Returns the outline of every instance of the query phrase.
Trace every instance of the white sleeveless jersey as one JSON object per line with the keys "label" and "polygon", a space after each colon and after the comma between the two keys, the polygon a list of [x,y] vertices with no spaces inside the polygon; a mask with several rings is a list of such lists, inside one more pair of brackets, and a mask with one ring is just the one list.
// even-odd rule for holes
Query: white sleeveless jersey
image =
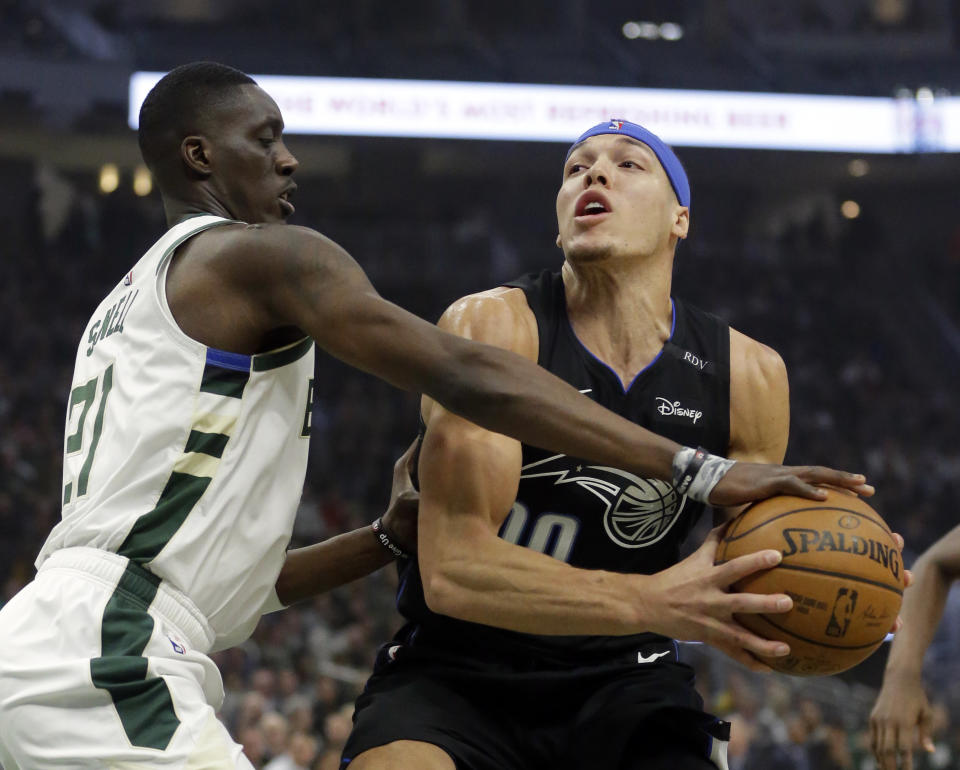
{"label": "white sleeveless jersey", "polygon": [[144,566],[190,599],[207,619],[217,638],[213,650],[232,646],[250,635],[264,607],[275,600],[274,585],[283,563],[305,477],[313,386],[314,344],[309,338],[272,352],[250,356],[212,349],[188,337],[177,325],[166,302],[165,279],[173,250],[197,232],[232,221],[204,214],[176,224],[145,255],[103,301],[89,321],[78,351],[66,418],[62,520],[51,533],[36,562],[38,568],[55,550],[77,546],[92,547],[120,554]]}

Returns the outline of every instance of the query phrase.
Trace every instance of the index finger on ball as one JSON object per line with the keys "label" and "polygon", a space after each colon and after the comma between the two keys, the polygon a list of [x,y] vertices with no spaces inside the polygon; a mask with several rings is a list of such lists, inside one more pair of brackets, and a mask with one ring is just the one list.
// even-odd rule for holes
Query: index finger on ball
{"label": "index finger on ball", "polygon": [[780,494],[792,495],[814,500],[824,500],[828,497],[826,490],[804,480],[798,475],[791,475],[783,478],[776,484],[776,492]]}
{"label": "index finger on ball", "polygon": [[853,491],[863,490],[867,495],[872,494],[874,490],[872,486],[866,483],[866,477],[862,474],[836,470],[823,466],[805,466],[790,469],[804,481],[810,484],[826,484],[839,487]]}
{"label": "index finger on ball", "polygon": [[756,552],[739,556],[718,566],[718,577],[724,587],[727,587],[741,579],[760,570],[769,569],[779,564],[782,559],[782,555],[780,551],[772,549],[766,549]]}

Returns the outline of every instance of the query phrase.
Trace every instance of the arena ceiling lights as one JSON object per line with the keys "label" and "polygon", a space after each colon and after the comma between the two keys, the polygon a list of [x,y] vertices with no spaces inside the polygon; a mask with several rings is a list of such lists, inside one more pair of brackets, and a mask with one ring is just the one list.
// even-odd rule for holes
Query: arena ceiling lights
{"label": "arena ceiling lights", "polygon": [[[276,76],[253,76],[281,107],[288,133],[307,134],[569,142],[590,125],[615,117],[638,122],[677,146],[879,153],[960,152],[960,98],[864,97],[494,83]],[[164,73],[136,72],[130,79],[129,125],[136,129],[140,106],[148,91]]]}

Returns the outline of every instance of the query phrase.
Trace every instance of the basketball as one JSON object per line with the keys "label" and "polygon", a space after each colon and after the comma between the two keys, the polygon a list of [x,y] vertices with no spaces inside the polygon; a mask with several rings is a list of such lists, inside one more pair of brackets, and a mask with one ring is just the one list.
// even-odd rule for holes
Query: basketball
{"label": "basketball", "polygon": [[777,549],[784,555],[777,567],[751,574],[732,586],[732,590],[755,593],[785,593],[793,599],[794,606],[788,613],[736,615],[737,621],[763,638],[786,642],[792,650],[787,657],[761,659],[777,671],[798,676],[831,675],[855,666],[876,650],[895,622],[902,600],[904,577],[900,554],[887,524],[866,502],[852,493],[830,489],[826,500],[818,501],[792,496],[776,496],[751,505],[731,523],[716,553],[718,564],[758,550]]}

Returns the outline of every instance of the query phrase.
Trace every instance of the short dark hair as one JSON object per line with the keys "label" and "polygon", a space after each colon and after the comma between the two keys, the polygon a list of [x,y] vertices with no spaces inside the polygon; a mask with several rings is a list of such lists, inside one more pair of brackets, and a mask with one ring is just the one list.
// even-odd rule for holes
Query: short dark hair
{"label": "short dark hair", "polygon": [[159,80],[145,98],[139,113],[138,141],[144,161],[155,174],[161,161],[175,152],[184,136],[198,131],[202,112],[213,104],[223,101],[233,87],[257,83],[242,71],[219,63],[202,61],[182,65],[172,70]]}

